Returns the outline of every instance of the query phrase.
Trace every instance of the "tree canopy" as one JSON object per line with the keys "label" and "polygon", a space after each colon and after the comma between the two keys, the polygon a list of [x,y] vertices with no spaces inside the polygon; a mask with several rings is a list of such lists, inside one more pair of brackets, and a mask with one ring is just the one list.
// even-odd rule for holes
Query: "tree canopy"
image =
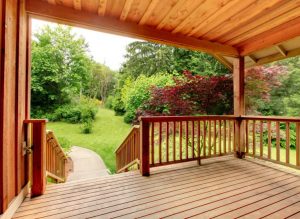
{"label": "tree canopy", "polygon": [[70,27],[67,27],[58,25],[54,28],[47,26],[35,34],[33,38],[32,45],[32,87],[31,85],[32,106],[33,110],[37,110],[48,111],[57,106],[70,102],[72,96],[79,94],[85,83],[90,80],[91,58],[88,53],[88,46],[84,39],[73,34]]}
{"label": "tree canopy", "polygon": [[224,75],[230,73],[230,71],[215,59],[215,58],[208,54],[169,46],[147,42],[135,41],[137,42],[130,43],[127,47],[127,52],[125,56],[126,60],[123,64],[121,71],[121,73],[132,76],[132,77],[136,78],[140,75],[144,75],[148,76],[163,72],[176,75],[181,74],[185,70],[189,70],[195,74],[204,75]]}

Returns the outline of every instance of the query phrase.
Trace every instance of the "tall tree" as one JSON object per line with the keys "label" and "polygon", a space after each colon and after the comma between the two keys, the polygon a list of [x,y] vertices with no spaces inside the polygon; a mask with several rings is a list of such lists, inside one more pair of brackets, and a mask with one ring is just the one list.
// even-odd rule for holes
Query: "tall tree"
{"label": "tall tree", "polygon": [[116,78],[116,73],[106,66],[98,63],[93,63],[91,74],[91,80],[90,80],[88,92],[91,97],[100,99],[104,102],[105,102],[107,97],[113,89],[117,79]]}
{"label": "tall tree", "polygon": [[124,74],[126,74],[136,78],[140,75],[144,75],[148,76],[159,73],[181,74],[185,70],[191,71],[195,74],[204,75],[224,75],[230,73],[230,71],[220,63],[212,56],[204,53],[158,44],[147,42],[142,42],[138,41],[132,43],[127,46],[127,52],[125,56],[126,60],[123,64],[121,71]]}
{"label": "tall tree", "polygon": [[88,53],[88,46],[84,39],[73,34],[70,27],[69,27],[59,25],[54,27],[46,26],[34,34],[32,45],[32,85],[31,89],[32,105],[32,112],[36,114],[39,110],[42,113],[49,112],[58,105],[61,105],[69,102],[74,95],[79,95],[83,85],[89,81],[91,64],[91,59]]}

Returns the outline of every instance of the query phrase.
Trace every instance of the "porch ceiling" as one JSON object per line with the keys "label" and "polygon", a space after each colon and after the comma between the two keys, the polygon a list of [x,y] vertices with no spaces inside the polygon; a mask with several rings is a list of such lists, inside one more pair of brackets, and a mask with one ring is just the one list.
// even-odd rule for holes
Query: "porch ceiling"
{"label": "porch ceiling", "polygon": [[230,68],[232,64],[232,57],[246,56],[246,63],[247,67],[295,56],[300,54],[300,0],[183,0],[68,0],[26,0],[28,13],[33,16],[97,30],[181,47],[207,52],[213,55]]}

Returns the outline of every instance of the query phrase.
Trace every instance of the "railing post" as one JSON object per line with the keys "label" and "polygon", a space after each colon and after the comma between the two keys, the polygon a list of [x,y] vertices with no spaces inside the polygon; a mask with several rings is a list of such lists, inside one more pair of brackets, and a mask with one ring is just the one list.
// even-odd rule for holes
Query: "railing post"
{"label": "railing post", "polygon": [[25,120],[25,123],[31,123],[32,125],[32,159],[32,180],[31,195],[32,197],[37,196],[44,194],[46,187],[46,124],[47,120]]}
{"label": "railing post", "polygon": [[234,64],[233,74],[234,96],[234,115],[238,118],[236,122],[235,123],[235,153],[236,157],[240,158],[244,158],[245,156],[245,121],[242,120],[241,116],[246,114],[245,113],[244,91],[245,70],[244,65],[244,57],[239,57],[234,59],[233,66]]}
{"label": "railing post", "polygon": [[149,122],[143,121],[143,118],[140,118],[140,171],[142,176],[149,176],[150,174],[150,167],[149,160],[150,155],[149,146]]}
{"label": "railing post", "polygon": [[300,124],[298,121],[296,124],[296,166],[299,167],[300,167]]}

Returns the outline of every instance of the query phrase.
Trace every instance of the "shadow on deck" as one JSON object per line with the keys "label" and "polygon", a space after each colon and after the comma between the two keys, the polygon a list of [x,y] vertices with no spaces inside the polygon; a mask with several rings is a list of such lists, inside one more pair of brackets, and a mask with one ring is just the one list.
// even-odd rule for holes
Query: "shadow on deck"
{"label": "shadow on deck", "polygon": [[190,162],[161,167],[151,168],[151,177],[143,177],[136,171],[98,178],[48,186],[45,195],[35,198],[25,200],[14,216],[16,218],[88,218],[92,217],[103,218],[137,218],[141,217],[152,218],[162,218],[166,217],[177,218],[186,218],[190,217],[201,218],[235,218],[239,217],[246,218],[300,218],[300,177],[296,170],[288,169],[277,165],[251,159],[240,160],[229,156],[202,160],[202,166],[198,166],[196,162]]}

